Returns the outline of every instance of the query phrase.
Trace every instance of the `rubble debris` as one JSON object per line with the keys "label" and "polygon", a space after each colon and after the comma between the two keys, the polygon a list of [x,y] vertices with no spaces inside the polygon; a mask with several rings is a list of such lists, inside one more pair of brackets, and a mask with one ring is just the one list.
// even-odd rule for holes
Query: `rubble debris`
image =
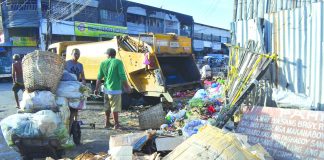
{"label": "rubble debris", "polygon": [[117,160],[132,160],[133,158],[133,147],[131,146],[118,146],[116,147],[111,148],[109,149],[109,153],[111,156],[107,159],[110,160],[108,159]]}
{"label": "rubble debris", "polygon": [[155,152],[155,153],[150,155],[139,153],[134,153],[133,158],[133,160],[160,160],[161,158],[159,153]]}
{"label": "rubble debris", "polygon": [[231,133],[226,133],[220,129],[209,125],[205,125],[207,126],[201,128],[198,133],[192,136],[177,147],[173,151],[163,158],[165,160],[171,160],[178,159],[176,160],[199,159],[258,159],[265,159],[265,157],[270,158],[268,153],[260,146],[251,147],[246,142],[242,142],[235,134]]}
{"label": "rubble debris", "polygon": [[185,138],[181,136],[180,138],[180,136],[174,137],[162,137],[160,136],[154,140],[157,142],[155,142],[156,144],[157,151],[171,151],[177,147],[179,145],[185,140]]}
{"label": "rubble debris", "polygon": [[[134,146],[132,147],[136,150],[140,150],[143,146],[148,138],[147,134],[144,132],[140,132],[142,133],[132,133],[128,134],[114,135],[110,136],[109,143],[109,148],[111,148],[119,146]],[[138,144],[139,141],[144,138],[146,140],[142,143],[144,144]]]}

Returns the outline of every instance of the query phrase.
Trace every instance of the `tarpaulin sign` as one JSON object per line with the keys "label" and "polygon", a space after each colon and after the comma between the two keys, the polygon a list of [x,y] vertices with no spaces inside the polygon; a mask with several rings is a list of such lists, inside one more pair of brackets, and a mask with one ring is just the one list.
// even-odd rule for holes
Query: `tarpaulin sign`
{"label": "tarpaulin sign", "polygon": [[244,113],[238,127],[238,132],[242,133],[248,136],[248,142],[252,144],[260,143],[271,155],[274,159],[324,159],[324,112],[322,111],[299,110],[293,109],[288,109],[264,107],[244,107],[243,110]]}
{"label": "tarpaulin sign", "polygon": [[75,22],[75,35],[80,36],[99,37],[106,37],[113,38],[114,36],[127,34],[127,27],[121,26],[117,26],[101,24],[93,23],[79,22]]}

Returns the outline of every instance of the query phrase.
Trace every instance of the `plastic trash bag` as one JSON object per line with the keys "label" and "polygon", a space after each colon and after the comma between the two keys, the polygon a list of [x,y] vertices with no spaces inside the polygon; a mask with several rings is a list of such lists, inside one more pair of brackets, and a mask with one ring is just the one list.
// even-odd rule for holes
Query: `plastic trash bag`
{"label": "plastic trash bag", "polygon": [[70,110],[68,106],[63,106],[59,108],[59,112],[56,113],[60,118],[65,127],[65,128],[69,129],[70,114]]}
{"label": "plastic trash bag", "polygon": [[[23,126],[20,122],[30,121],[31,117],[31,114],[27,113],[23,113],[25,114],[17,114],[11,115],[7,117],[0,122],[1,129],[5,140],[9,147],[14,145],[12,138],[13,135],[17,135],[17,133],[15,132],[20,131],[24,129],[18,129],[18,127],[22,127]],[[34,134],[36,133],[32,132],[30,132]]]}
{"label": "plastic trash bag", "polygon": [[189,105],[191,108],[195,108],[196,107],[201,108],[205,106],[205,103],[203,99],[199,98],[194,98],[189,101]]}
{"label": "plastic trash bag", "polygon": [[56,103],[58,107],[68,106],[68,99],[64,97],[56,97]]}
{"label": "plastic trash bag", "polygon": [[54,131],[54,138],[55,138],[59,140],[61,144],[65,144],[68,140],[70,136],[68,132],[68,129],[62,124],[60,124],[58,128]]}
{"label": "plastic trash bag", "polygon": [[59,126],[61,122],[62,124],[62,122],[57,114],[50,110],[42,110],[44,111],[40,111],[34,114],[33,115],[33,119],[35,123],[39,129],[42,135],[42,136],[46,137],[50,137],[54,136],[55,129],[56,130]]}
{"label": "plastic trash bag", "polygon": [[67,149],[71,149],[75,147],[75,144],[73,140],[73,139],[72,135],[71,137],[69,137],[67,141],[61,145],[63,148]]}
{"label": "plastic trash bag", "polygon": [[61,79],[61,81],[77,81],[77,79],[76,75],[68,72],[69,71],[64,70],[63,75]]}
{"label": "plastic trash bag", "polygon": [[204,89],[199,89],[201,90],[198,90],[195,94],[193,98],[197,98],[202,99],[206,98],[208,94],[207,93]]}
{"label": "plastic trash bag", "polygon": [[33,122],[32,118],[27,118],[26,120],[20,121],[17,123],[17,127],[14,131],[15,135],[16,135],[21,138],[29,138],[40,137],[41,135],[40,131],[37,125]]}
{"label": "plastic trash bag", "polygon": [[278,107],[286,108],[303,109],[308,109],[306,110],[314,109],[315,107],[311,98],[303,94],[298,94],[288,91],[284,91],[273,88],[272,98],[276,103]]}
{"label": "plastic trash bag", "polygon": [[202,120],[194,120],[192,121],[191,121],[185,124],[185,125],[182,130],[183,135],[186,137],[190,137],[198,132],[199,128],[200,128],[208,123],[206,122],[208,121]]}
{"label": "plastic trash bag", "polygon": [[184,119],[186,115],[186,110],[181,110],[176,113],[172,113],[174,112],[169,111],[165,118],[168,124],[171,124],[178,120]]}
{"label": "plastic trash bag", "polygon": [[23,94],[23,98],[21,102],[20,103],[21,109],[23,112],[30,113],[34,113],[41,110],[57,110],[54,93],[53,95],[50,91],[37,91],[30,93],[29,93],[25,91]]}
{"label": "plastic trash bag", "polygon": [[82,99],[69,99],[68,102],[69,107],[80,110],[85,109],[86,109],[86,100]]}
{"label": "plastic trash bag", "polygon": [[76,81],[60,81],[60,82],[57,89],[56,94],[58,97],[73,98],[81,98],[83,96],[81,92],[80,93],[80,89],[82,85],[80,82]]}

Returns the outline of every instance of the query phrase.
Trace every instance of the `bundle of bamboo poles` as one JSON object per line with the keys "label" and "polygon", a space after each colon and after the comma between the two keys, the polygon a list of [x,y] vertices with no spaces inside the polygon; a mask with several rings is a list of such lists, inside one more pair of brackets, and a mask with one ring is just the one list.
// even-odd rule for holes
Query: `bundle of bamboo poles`
{"label": "bundle of bamboo poles", "polygon": [[246,48],[243,48],[235,46],[229,46],[231,49],[229,64],[229,70],[227,83],[226,88],[227,102],[220,114],[217,120],[217,126],[221,128],[225,125],[227,121],[231,118],[237,109],[239,108],[243,101],[257,84],[259,80],[260,80],[267,70],[271,62],[275,61],[277,56],[276,54],[264,54],[260,53],[261,48],[257,48],[257,44],[253,41],[249,41]]}

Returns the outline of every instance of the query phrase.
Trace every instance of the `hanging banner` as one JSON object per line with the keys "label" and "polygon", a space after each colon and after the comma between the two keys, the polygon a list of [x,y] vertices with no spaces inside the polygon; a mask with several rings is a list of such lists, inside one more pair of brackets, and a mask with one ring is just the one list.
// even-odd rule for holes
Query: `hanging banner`
{"label": "hanging banner", "polygon": [[37,46],[36,38],[32,37],[11,37],[11,39],[13,46]]}
{"label": "hanging banner", "polygon": [[121,26],[116,26],[108,25],[93,23],[79,22],[75,22],[75,35],[80,36],[98,37],[102,37],[113,38],[114,36],[127,34],[127,27]]}

